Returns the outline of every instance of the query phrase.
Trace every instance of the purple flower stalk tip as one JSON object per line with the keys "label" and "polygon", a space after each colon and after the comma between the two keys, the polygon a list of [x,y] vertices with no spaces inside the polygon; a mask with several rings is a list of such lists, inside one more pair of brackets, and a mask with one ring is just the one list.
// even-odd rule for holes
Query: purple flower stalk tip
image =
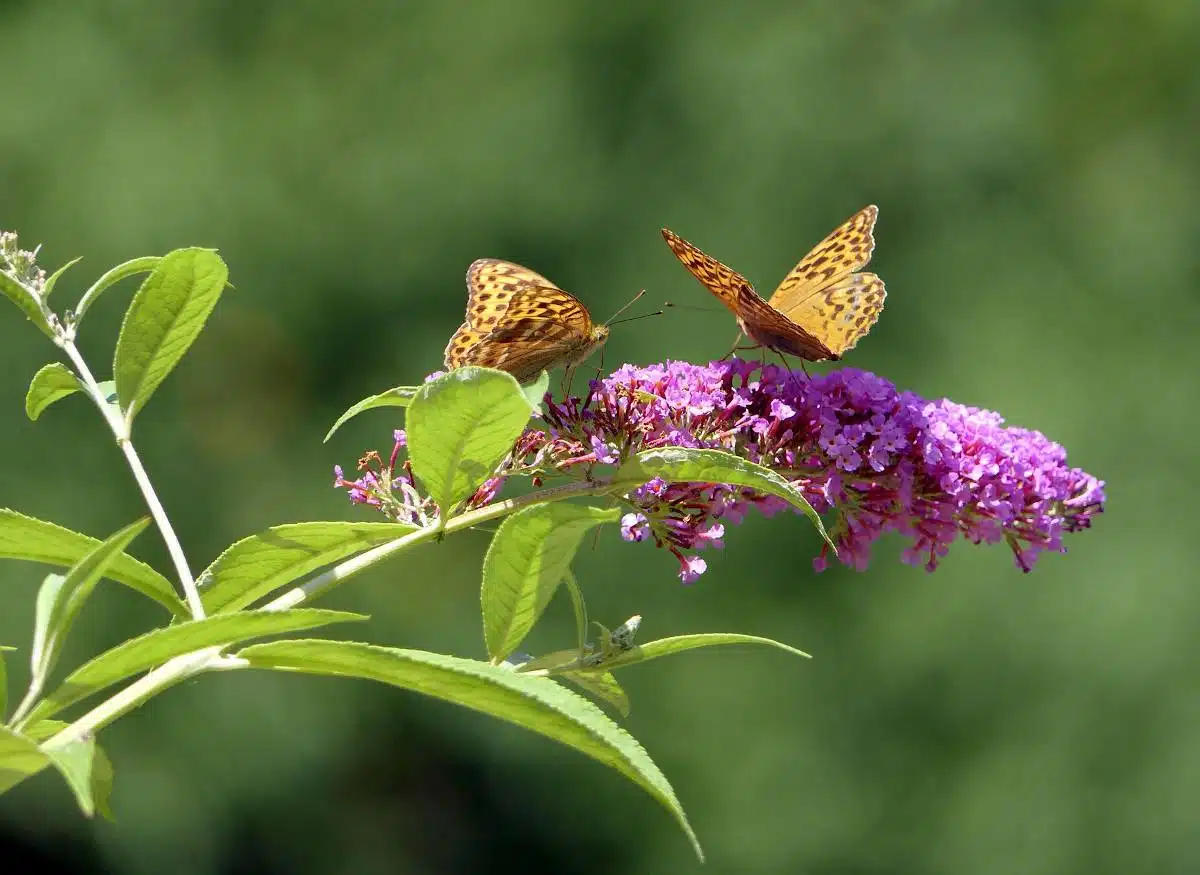
{"label": "purple flower stalk tip", "polygon": [[[671,361],[644,367],[623,366],[603,380],[591,382],[586,398],[548,399],[541,428],[527,430],[495,476],[484,484],[470,503],[475,506],[491,501],[508,475],[527,473],[538,483],[547,472],[589,477],[596,464],[618,464],[639,451],[664,447],[712,448],[728,451],[776,471],[802,492],[817,511],[835,513],[830,530],[840,563],[864,571],[874,540],[891,531],[910,540],[902,559],[932,571],[960,535],[974,544],[1007,542],[1021,571],[1029,572],[1042,551],[1065,552],[1062,535],[1089,527],[1104,505],[1104,482],[1066,464],[1066,450],[1035,431],[1004,426],[1000,414],[943,400],[928,401],[871,373],[847,368],[812,378],[773,364],[733,359],[701,365]],[[725,484],[668,483],[655,479],[624,496],[630,510],[621,519],[621,536],[628,541],[652,539],[679,559],[681,580],[693,582],[707,567],[696,550],[721,547],[729,526],[740,524],[751,507],[768,516],[790,507],[784,501]],[[824,570],[830,558],[827,544],[813,562],[815,570]],[[371,490],[356,480],[351,489]]]}

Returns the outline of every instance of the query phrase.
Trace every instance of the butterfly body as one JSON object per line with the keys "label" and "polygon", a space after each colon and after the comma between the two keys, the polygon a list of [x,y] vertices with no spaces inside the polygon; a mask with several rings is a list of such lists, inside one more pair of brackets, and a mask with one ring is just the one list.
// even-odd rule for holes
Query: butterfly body
{"label": "butterfly body", "polygon": [[608,326],[594,324],[586,308],[578,299],[535,272],[513,263],[492,259],[481,259],[473,262],[467,273],[468,301],[465,321],[451,337],[443,357],[447,368],[476,365],[504,370],[522,383],[532,381],[541,371],[563,366],[570,370],[587,358],[608,339]]}
{"label": "butterfly body", "polygon": [[875,206],[868,206],[843,223],[802,259],[785,278],[768,301],[762,298],[747,279],[664,227],[663,237],[682,264],[735,315],[740,329],[759,346],[812,361],[837,360],[870,330],[882,309],[886,294],[883,282],[876,274],[859,272],[869,261],[874,247],[873,230],[878,211]]}

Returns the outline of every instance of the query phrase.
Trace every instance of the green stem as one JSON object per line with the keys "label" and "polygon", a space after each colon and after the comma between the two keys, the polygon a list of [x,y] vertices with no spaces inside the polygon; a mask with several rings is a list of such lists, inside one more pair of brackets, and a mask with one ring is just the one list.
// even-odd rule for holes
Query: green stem
{"label": "green stem", "polygon": [[[302,585],[286,592],[266,605],[261,610],[280,611],[290,609],[327,592],[356,574],[394,554],[501,517],[531,505],[606,491],[612,487],[609,478],[566,484],[493,504],[454,517],[445,523],[426,527],[349,559]],[[166,689],[192,677],[211,671],[245,668],[247,664],[235,657],[223,655],[221,645],[179,655],[146,674],[88,712],[45,743],[45,747],[60,748],[99,730]]]}
{"label": "green stem", "polygon": [[71,337],[59,337],[58,344],[69,357],[86,392],[96,405],[112,431],[163,539],[177,574],[193,619],[198,620],[206,616],[199,592],[179,540],[130,439],[127,424],[111,407]]}

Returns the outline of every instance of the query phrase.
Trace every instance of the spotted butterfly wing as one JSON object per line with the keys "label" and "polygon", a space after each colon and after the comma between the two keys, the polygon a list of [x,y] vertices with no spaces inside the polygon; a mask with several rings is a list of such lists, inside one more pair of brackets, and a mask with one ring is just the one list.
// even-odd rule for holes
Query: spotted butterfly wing
{"label": "spotted butterfly wing", "polygon": [[836,358],[855,346],[877,320],[887,296],[883,280],[875,274],[858,272],[869,263],[874,247],[873,229],[878,215],[878,207],[869,205],[852,216],[815,247],[790,271],[770,298],[769,305],[799,326],[816,334]]}
{"label": "spotted butterfly wing", "polygon": [[470,364],[506,370],[522,383],[532,380],[542,371],[562,365],[571,368],[589,355],[607,339],[608,327],[594,325],[586,308],[578,299],[535,272],[516,264],[492,259],[481,259],[472,264],[467,274],[468,300],[466,319],[451,339],[445,351],[445,363],[448,369]]}
{"label": "spotted butterfly wing", "polygon": [[665,227],[662,232],[664,238],[681,263],[736,316],[740,329],[761,346],[796,355],[810,361],[816,361],[835,357],[819,338],[794,322],[768,304],[755,290],[746,278]]}

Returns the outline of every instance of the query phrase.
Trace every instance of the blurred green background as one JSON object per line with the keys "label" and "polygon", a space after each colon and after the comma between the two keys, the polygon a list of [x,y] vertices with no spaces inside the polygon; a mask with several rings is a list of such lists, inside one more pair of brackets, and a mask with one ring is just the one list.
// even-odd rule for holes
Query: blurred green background
{"label": "blurred green background", "polygon": [[[657,233],[666,224],[744,273],[766,294],[812,244],[866,202],[881,205],[874,267],[889,284],[887,311],[848,361],[925,395],[991,408],[1066,445],[1072,462],[1109,481],[1110,511],[1022,576],[1005,548],[958,545],[935,575],[901,565],[899,539],[878,543],[870,571],[810,572],[817,540],[799,517],[749,518],[695,587],[680,586],[670,555],[608,532],[575,563],[594,615],[610,625],[641,612],[644,637],[729,629],[779,638],[814,653],[811,663],[763,650],[697,652],[624,673],[635,707],[627,724],[669,775],[709,854],[708,873],[1103,873],[1200,871],[1200,739],[1195,640],[1200,616],[1191,515],[1199,313],[1200,5],[1170,0],[981,4],[926,2],[292,4],[0,2],[5,121],[0,127],[0,228],[16,229],[49,268],[85,256],[58,287],[63,306],[112,263],[189,244],[219,247],[235,282],[195,347],[139,420],[138,446],[197,568],[237,538],[278,522],[369,517],[332,488],[332,466],[388,446],[400,415],[366,414],[322,446],[328,424],[354,400],[433,371],[464,309],[463,271],[478,256],[518,260],[579,294],[602,320],[637,291],[699,307],[615,328],[605,364],[719,357],[734,333],[732,321],[677,263]],[[485,717],[367,683],[251,675],[210,677],[173,690],[101,735],[117,765],[117,824],[84,822],[60,782],[46,774],[0,799],[0,847],[37,856],[42,870],[136,873],[495,872],[691,872],[692,852],[669,816],[629,783],[574,752]],[[54,351],[7,303],[1,310],[0,504],[103,537],[142,513],[137,492],[93,410],[75,398],[30,424],[21,411],[28,378]],[[477,581],[487,534],[475,532],[392,563],[335,593],[325,604],[374,615],[353,637],[481,657]],[[90,604],[64,662],[75,662],[163,620],[155,607],[113,584]],[[21,684],[35,591],[45,569],[10,561],[0,566],[0,642],[23,647],[9,662]],[[81,344],[104,375],[129,286],[108,293],[86,323]],[[555,604],[530,649],[570,646],[570,611]],[[167,571],[170,566],[151,532],[132,551]]]}

